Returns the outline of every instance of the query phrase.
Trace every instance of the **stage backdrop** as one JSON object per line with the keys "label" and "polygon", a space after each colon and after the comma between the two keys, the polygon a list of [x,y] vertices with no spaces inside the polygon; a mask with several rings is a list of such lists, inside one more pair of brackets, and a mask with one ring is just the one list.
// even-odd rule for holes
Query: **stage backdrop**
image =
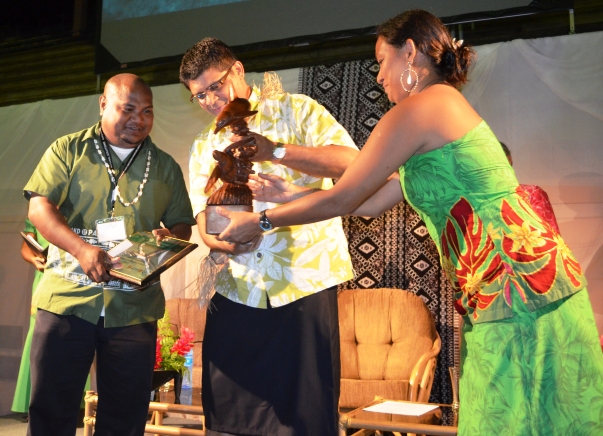
{"label": "stage backdrop", "polygon": [[[477,48],[479,59],[464,93],[497,134],[513,151],[516,172],[521,183],[541,185],[549,194],[564,237],[585,270],[589,283],[589,291],[599,329],[603,333],[603,145],[603,33],[594,33],[497,44]],[[28,318],[33,268],[20,259],[18,231],[22,229],[27,206],[21,191],[47,146],[59,136],[88,127],[98,120],[98,95],[0,108],[0,242],[3,248],[0,252],[0,416],[9,412]],[[368,223],[356,218],[347,222],[351,237],[350,243],[360,276],[351,286],[371,286],[397,283],[397,287],[415,290],[428,300],[441,330],[451,328],[446,305],[450,297],[443,291],[433,255],[417,256],[428,244],[424,231],[404,205],[385,215],[390,224],[380,227],[377,220]],[[326,98],[325,103],[358,141],[365,137],[386,107],[381,89],[372,82],[376,76],[371,62],[360,62],[303,72],[302,77],[312,74]],[[188,93],[180,84],[154,88],[156,118],[152,136],[157,144],[175,157],[187,175],[188,150],[193,138],[210,120],[194,105],[188,102]],[[204,250],[200,250],[163,278],[166,297],[189,295],[186,287],[196,275],[196,259]],[[298,88],[298,70],[278,72],[284,78],[286,90],[295,92]],[[341,89],[354,83],[357,89]],[[322,74],[331,81],[317,79]],[[436,297],[441,300],[433,307]]]}

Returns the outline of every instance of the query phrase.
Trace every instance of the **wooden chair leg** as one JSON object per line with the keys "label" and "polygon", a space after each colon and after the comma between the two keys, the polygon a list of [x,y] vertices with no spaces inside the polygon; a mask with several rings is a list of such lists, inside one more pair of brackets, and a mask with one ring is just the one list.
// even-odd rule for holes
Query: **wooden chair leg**
{"label": "wooden chair leg", "polygon": [[94,428],[94,423],[93,425],[95,410],[95,406],[91,401],[90,397],[96,393],[93,391],[86,391],[85,400],[85,407],[84,420],[83,418],[84,424],[84,436],[93,436]]}
{"label": "wooden chair leg", "polygon": [[[163,412],[160,412],[156,410],[157,411],[154,411],[152,416],[151,417],[151,422],[155,425],[163,425]],[[156,434],[153,436],[160,436],[162,435]]]}

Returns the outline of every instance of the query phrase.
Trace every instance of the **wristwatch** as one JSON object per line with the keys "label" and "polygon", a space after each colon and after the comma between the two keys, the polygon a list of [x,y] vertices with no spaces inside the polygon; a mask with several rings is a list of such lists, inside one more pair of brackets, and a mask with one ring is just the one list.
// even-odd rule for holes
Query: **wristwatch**
{"label": "wristwatch", "polygon": [[264,231],[269,231],[273,229],[273,225],[266,215],[266,210],[262,210],[260,213],[259,227]]}
{"label": "wristwatch", "polygon": [[278,142],[277,141],[273,150],[273,157],[276,159],[283,159],[286,153],[286,150],[284,146],[284,143]]}

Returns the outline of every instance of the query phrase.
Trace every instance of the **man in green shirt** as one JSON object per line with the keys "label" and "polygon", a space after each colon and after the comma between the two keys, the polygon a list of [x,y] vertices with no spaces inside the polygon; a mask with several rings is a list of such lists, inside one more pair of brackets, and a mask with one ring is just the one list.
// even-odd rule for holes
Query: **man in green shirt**
{"label": "man in green shirt", "polygon": [[137,231],[151,231],[159,235],[189,239],[194,218],[181,170],[173,159],[154,145],[148,136],[153,124],[152,92],[143,80],[132,74],[121,74],[109,79],[100,100],[101,121],[88,129],[60,138],[49,147],[24,189],[24,195],[30,200],[28,217],[50,244],[45,272],[33,302],[38,309],[31,354],[32,389],[28,435],[72,435],[75,430],[82,390],[95,353],[97,357],[97,380],[99,397],[95,435],[143,435],[146,422],[155,354],[156,320],[163,317],[165,302],[159,282],[140,291],[111,277],[108,272],[115,261],[106,252],[115,242]]}

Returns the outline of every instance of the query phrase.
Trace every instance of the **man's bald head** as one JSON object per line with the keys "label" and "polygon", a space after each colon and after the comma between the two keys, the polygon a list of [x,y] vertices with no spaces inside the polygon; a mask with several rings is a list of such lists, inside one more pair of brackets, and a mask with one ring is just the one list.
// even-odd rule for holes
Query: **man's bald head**
{"label": "man's bald head", "polygon": [[109,93],[124,93],[129,94],[132,90],[137,89],[141,92],[148,92],[148,93],[152,99],[152,93],[151,89],[143,79],[136,75],[129,73],[122,73],[112,77],[106,82],[103,94],[106,95]]}
{"label": "man's bald head", "polygon": [[101,121],[101,126],[105,135],[110,143],[115,146],[125,148],[132,148],[136,146],[146,138],[152,129],[153,119],[152,90],[140,77],[133,74],[125,73],[114,76],[108,80],[104,88],[104,93],[99,97]]}

